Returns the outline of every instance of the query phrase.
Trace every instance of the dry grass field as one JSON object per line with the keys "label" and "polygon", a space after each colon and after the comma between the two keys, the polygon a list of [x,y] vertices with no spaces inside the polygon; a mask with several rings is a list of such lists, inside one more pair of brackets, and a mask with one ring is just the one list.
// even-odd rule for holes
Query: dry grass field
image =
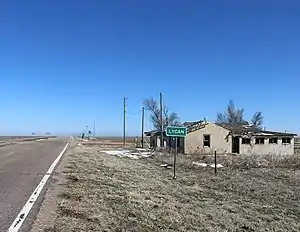
{"label": "dry grass field", "polygon": [[[201,157],[178,155],[177,180],[172,179],[173,170],[159,166],[163,164],[172,164],[172,155],[157,155],[147,158],[136,160],[104,154],[102,146],[85,146],[81,145],[69,150],[66,155],[68,162],[64,170],[67,181],[57,199],[57,215],[54,224],[45,230],[49,232],[90,231],[133,231],[137,232],[150,231],[255,231],[300,231],[300,158],[295,158],[291,161],[265,161],[264,165],[244,159],[232,159],[226,163],[227,167],[218,170],[216,177],[212,168],[205,168],[192,165],[192,161],[202,161],[211,162],[211,157]],[[220,161],[225,163],[225,158],[223,157]]]}
{"label": "dry grass field", "polygon": [[11,141],[9,140],[13,141],[14,139],[14,141],[18,140],[27,139],[41,137],[39,136],[0,136],[0,141]]}
{"label": "dry grass field", "polygon": [[[123,146],[123,138],[121,137],[95,137],[97,138],[92,138],[89,140],[85,139],[80,142],[84,145],[99,145],[103,146],[105,145],[111,147],[118,147]],[[140,144],[141,137],[135,137],[131,136],[133,137],[126,137],[125,144],[128,147],[135,147],[136,145],[140,145],[141,143]],[[150,143],[149,138],[145,137],[144,140],[146,145]]]}

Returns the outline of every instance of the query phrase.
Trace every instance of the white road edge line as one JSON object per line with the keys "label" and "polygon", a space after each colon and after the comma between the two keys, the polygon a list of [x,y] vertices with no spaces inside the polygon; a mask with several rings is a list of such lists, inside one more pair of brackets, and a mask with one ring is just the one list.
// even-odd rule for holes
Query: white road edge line
{"label": "white road edge line", "polygon": [[42,190],[53,171],[57,164],[58,163],[65,152],[69,144],[72,139],[72,137],[71,137],[64,148],[58,156],[51,165],[39,184],[33,192],[26,203],[25,204],[14,221],[9,228],[7,232],[18,232],[23,223],[28,215],[30,211],[37,199]]}

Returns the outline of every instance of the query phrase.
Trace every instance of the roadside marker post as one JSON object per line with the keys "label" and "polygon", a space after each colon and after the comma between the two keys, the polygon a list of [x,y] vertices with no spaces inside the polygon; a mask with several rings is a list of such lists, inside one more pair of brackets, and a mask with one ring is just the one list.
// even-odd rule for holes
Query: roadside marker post
{"label": "roadside marker post", "polygon": [[186,137],[187,132],[187,128],[185,127],[179,127],[171,126],[167,126],[166,129],[166,136],[171,137],[173,137],[175,140],[175,149],[173,165],[173,179],[176,179],[176,158],[178,151],[177,146],[178,148],[178,137]]}
{"label": "roadside marker post", "polygon": [[177,137],[174,137],[175,141],[175,151],[174,155],[173,168],[173,179],[176,179],[176,163],[177,149]]}
{"label": "roadside marker post", "polygon": [[215,168],[214,173],[216,176],[217,172],[217,153],[215,150],[214,155],[214,162],[215,160],[214,164],[215,162]]}

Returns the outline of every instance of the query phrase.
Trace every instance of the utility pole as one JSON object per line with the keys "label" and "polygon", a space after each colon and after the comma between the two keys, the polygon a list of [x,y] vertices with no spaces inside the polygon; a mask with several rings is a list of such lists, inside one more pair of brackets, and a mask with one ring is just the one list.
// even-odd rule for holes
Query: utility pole
{"label": "utility pole", "polygon": [[126,97],[124,97],[124,101],[123,106],[124,110],[123,108],[124,111],[123,112],[123,146],[125,146],[126,134]]}
{"label": "utility pole", "polygon": [[162,148],[164,147],[163,134],[164,130],[163,132],[163,105],[162,92],[160,92],[160,117],[161,123],[160,121],[161,126],[160,124],[161,130],[160,147]]}
{"label": "utility pole", "polygon": [[94,119],[93,130],[93,137],[95,138],[96,133],[95,132],[95,121]]}
{"label": "utility pole", "polygon": [[90,137],[89,133],[88,124],[86,127],[86,133],[88,137],[87,137],[89,141],[89,135]]}
{"label": "utility pole", "polygon": [[141,131],[142,129],[141,134],[142,132],[141,138],[142,148],[144,148],[144,107],[142,107],[142,120]]}

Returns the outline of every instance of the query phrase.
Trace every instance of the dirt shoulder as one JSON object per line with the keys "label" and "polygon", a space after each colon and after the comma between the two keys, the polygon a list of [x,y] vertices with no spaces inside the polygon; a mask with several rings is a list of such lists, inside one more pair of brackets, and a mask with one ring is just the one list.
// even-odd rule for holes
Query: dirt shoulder
{"label": "dirt shoulder", "polygon": [[192,165],[192,161],[196,160],[187,156],[178,156],[177,180],[172,179],[173,170],[159,166],[163,163],[171,163],[173,157],[160,155],[136,160],[103,153],[103,148],[96,146],[77,146],[68,151],[57,171],[59,176],[45,196],[45,200],[32,231],[64,232],[73,231],[134,231],[138,232],[147,231],[300,231],[300,195],[299,168],[227,168],[219,169],[217,177],[213,173],[213,169],[209,167],[205,168]]}

